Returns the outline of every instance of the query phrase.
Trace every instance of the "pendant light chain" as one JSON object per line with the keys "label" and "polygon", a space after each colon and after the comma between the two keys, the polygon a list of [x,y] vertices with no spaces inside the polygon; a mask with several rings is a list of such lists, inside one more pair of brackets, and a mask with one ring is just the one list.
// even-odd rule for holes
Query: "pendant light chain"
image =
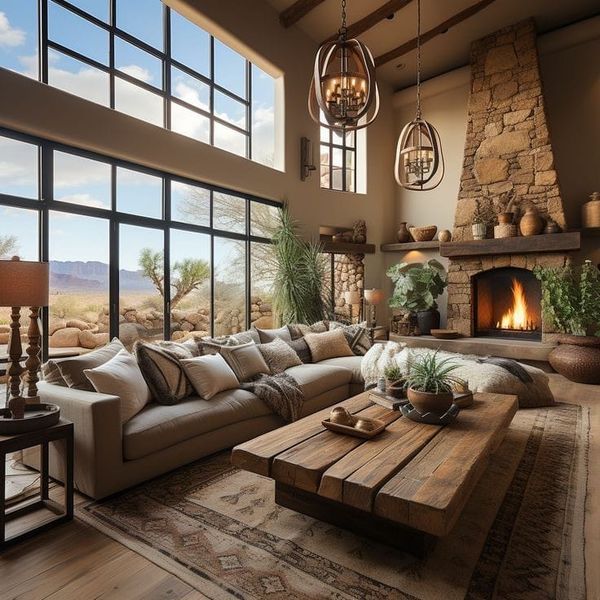
{"label": "pendant light chain", "polygon": [[346,10],[347,0],[342,0],[341,3],[341,16],[342,22],[341,27],[339,32],[341,37],[345,40],[347,33],[347,24],[346,26],[347,19]]}
{"label": "pendant light chain", "polygon": [[420,91],[421,69],[421,45],[420,41],[421,25],[421,4],[420,0],[417,0],[417,68],[417,110],[416,114],[418,120],[421,118],[421,109],[420,102],[421,98]]}

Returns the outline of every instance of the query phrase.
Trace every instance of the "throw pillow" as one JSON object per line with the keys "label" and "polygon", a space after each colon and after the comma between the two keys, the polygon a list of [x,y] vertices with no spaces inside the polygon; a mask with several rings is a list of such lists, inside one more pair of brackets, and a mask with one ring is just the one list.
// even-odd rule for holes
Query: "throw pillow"
{"label": "throw pillow", "polygon": [[270,370],[256,344],[252,342],[251,343],[239,346],[227,347],[222,347],[219,352],[227,362],[240,382],[247,381],[259,374],[264,373],[269,374]]}
{"label": "throw pillow", "polygon": [[84,370],[84,374],[97,392],[120,397],[121,405],[121,424],[127,422],[141,410],[151,399],[150,391],[143,377],[139,367],[133,355],[124,349],[107,362],[97,367]]}
{"label": "throw pillow", "polygon": [[301,324],[292,324],[288,325],[292,339],[294,340],[302,337],[308,333],[322,333],[328,331],[328,323],[325,321],[319,321],[311,325]]}
{"label": "throw pillow", "polygon": [[268,366],[272,374],[280,373],[284,371],[288,368],[303,364],[297,353],[283,339],[275,338],[272,342],[261,344],[257,346]]}
{"label": "throw pillow", "polygon": [[49,360],[41,366],[42,379],[47,383],[64,387],[68,387],[66,382],[61,373],[57,363],[53,359]]}
{"label": "throw pillow", "polygon": [[312,363],[312,358],[311,353],[305,339],[302,337],[287,343],[296,353],[302,362],[303,363]]}
{"label": "throw pillow", "polygon": [[221,336],[213,338],[208,337],[198,340],[198,344],[201,354],[216,354],[220,352],[220,348],[225,347],[229,347],[242,345],[250,343],[260,344],[260,340],[259,333],[255,330],[250,330],[227,336]]}
{"label": "throw pillow", "polygon": [[292,339],[290,332],[287,326],[283,326],[283,327],[275,329],[264,329],[256,328],[261,342],[262,344],[266,344],[276,339],[280,339],[284,341],[291,341]]}
{"label": "throw pillow", "polygon": [[319,362],[326,359],[347,356],[353,356],[354,354],[348,343],[344,334],[340,329],[336,329],[322,333],[310,333],[303,336],[309,348],[314,362]]}
{"label": "throw pillow", "polygon": [[94,391],[94,387],[85,375],[84,370],[89,369],[93,369],[106,363],[110,360],[125,348],[118,338],[114,338],[110,343],[101,348],[85,354],[72,358],[61,359],[55,362],[59,370],[68,387],[88,391]]}
{"label": "throw pillow", "polygon": [[141,371],[155,401],[160,404],[167,405],[174,405],[192,393],[192,387],[179,361],[183,359],[188,359],[198,356],[198,348],[194,345],[172,342],[161,342],[154,344],[137,341],[134,346],[134,351]]}
{"label": "throw pillow", "polygon": [[193,387],[201,398],[208,400],[220,392],[238,387],[239,383],[235,374],[220,354],[201,356],[180,361]]}
{"label": "throw pillow", "polygon": [[337,322],[330,322],[330,330],[341,329],[343,332],[352,350],[355,355],[364,356],[371,347],[372,345],[370,337],[367,328],[362,324],[345,325]]}

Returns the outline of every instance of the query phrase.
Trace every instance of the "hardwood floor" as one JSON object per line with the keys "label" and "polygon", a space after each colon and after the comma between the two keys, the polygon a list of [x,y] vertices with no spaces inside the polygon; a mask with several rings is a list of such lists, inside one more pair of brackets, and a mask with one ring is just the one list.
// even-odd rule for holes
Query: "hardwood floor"
{"label": "hardwood floor", "polygon": [[[198,600],[206,597],[177,578],[139,555],[83,523],[76,520],[47,532],[9,550],[0,555],[0,599],[5,600],[92,600]],[[587,597],[591,600],[600,600],[600,569],[593,567],[600,563],[600,465],[600,386],[587,386],[570,382],[558,375],[551,375],[551,385],[558,401],[579,404],[590,408],[590,443],[588,491],[586,525]]]}

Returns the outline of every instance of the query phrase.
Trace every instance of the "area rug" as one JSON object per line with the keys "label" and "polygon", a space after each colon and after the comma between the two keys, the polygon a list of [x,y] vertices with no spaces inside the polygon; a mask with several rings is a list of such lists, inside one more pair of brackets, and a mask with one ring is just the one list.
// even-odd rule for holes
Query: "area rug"
{"label": "area rug", "polygon": [[553,408],[520,410],[450,535],[440,540],[424,561],[274,504],[273,481],[232,467],[227,453],[212,456],[106,500],[79,505],[78,517],[178,576],[211,599],[370,599],[439,599],[530,598],[585,599],[584,524],[587,471],[589,416],[587,408],[561,403]]}

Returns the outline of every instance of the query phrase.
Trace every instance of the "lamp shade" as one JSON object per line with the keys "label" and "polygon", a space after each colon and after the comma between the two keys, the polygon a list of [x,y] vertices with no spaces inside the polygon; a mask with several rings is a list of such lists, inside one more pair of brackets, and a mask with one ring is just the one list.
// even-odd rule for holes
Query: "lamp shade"
{"label": "lamp shade", "polygon": [[41,307],[48,305],[49,283],[49,267],[48,263],[14,260],[0,260],[0,306],[9,307]]}
{"label": "lamp shade", "polygon": [[347,304],[353,305],[360,304],[360,293],[357,291],[348,291],[344,292],[344,299]]}
{"label": "lamp shade", "polygon": [[376,305],[380,303],[383,299],[384,295],[383,290],[374,288],[372,289],[368,289],[364,291],[364,297],[367,302],[372,305]]}

